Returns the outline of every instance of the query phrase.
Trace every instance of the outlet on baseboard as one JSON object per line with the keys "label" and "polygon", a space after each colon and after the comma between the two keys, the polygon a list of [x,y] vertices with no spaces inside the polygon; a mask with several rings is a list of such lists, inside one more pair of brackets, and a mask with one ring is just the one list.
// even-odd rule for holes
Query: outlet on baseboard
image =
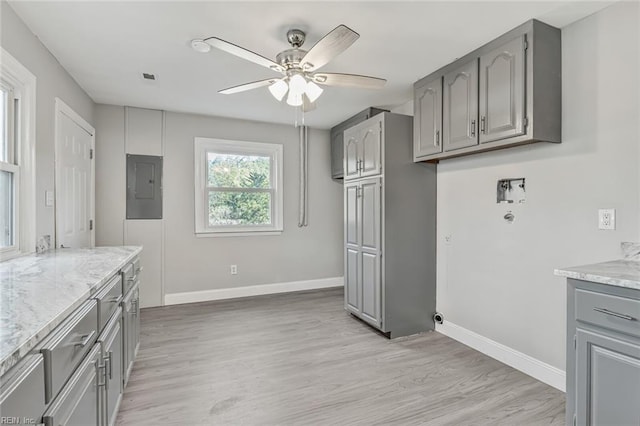
{"label": "outlet on baseboard", "polygon": [[604,230],[615,230],[615,209],[598,209],[598,225],[599,229]]}
{"label": "outlet on baseboard", "polygon": [[237,265],[233,264],[231,265],[230,266],[230,274],[233,275],[237,275],[238,271],[237,269]]}

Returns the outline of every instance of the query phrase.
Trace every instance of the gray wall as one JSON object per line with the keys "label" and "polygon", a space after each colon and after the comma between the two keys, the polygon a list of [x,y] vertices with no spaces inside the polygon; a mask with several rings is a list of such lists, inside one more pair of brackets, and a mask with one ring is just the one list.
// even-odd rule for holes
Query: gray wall
{"label": "gray wall", "polygon": [[73,79],[16,14],[5,1],[0,1],[0,45],[37,77],[36,90],[36,220],[36,238],[49,234],[53,242],[54,232],[54,208],[45,206],[45,191],[54,189],[54,148],[55,126],[55,97],[60,98],[89,123],[93,125],[94,115],[94,102]]}
{"label": "gray wall", "polygon": [[[561,369],[565,367],[565,279],[553,275],[553,268],[603,261],[620,257],[620,241],[639,241],[640,192],[639,67],[639,3],[622,2],[562,29],[563,105],[563,143],[559,145],[540,144],[440,162],[438,170],[438,307],[448,321]],[[496,180],[509,177],[526,177],[526,204],[514,206],[496,204]],[[597,208],[616,208],[616,231],[597,230]],[[515,214],[515,222],[509,226],[502,218],[509,209]]]}
{"label": "gray wall", "polygon": [[[309,145],[309,225],[306,229],[297,227],[298,195],[298,132],[294,127],[223,118],[166,112],[164,134],[164,285],[166,294],[325,278],[342,276],[342,185],[330,179],[329,131],[311,130]],[[284,144],[284,232],[277,236],[200,238],[194,235],[194,175],[193,142],[195,136],[279,143]],[[124,185],[124,107],[98,105],[96,109],[97,147],[97,243],[107,245],[122,244],[125,200]],[[229,264],[238,264],[238,275],[230,276]],[[109,214],[100,214],[107,209]]]}

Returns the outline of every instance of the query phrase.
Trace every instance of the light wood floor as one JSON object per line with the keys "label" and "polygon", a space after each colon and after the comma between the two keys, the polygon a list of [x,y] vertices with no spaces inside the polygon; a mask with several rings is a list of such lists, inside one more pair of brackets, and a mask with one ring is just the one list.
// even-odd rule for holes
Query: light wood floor
{"label": "light wood floor", "polygon": [[389,341],[343,311],[342,290],[319,291],[147,309],[142,311],[141,346],[117,419],[119,425],[348,425],[356,424],[435,425],[562,425],[564,420],[564,394],[438,333],[432,332]]}

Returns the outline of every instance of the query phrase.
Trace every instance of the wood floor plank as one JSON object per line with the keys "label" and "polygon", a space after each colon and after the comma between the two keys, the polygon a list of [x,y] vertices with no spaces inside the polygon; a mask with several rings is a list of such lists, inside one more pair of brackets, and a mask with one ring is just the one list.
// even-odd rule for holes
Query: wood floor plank
{"label": "wood floor plank", "polygon": [[563,425],[565,400],[563,393],[434,331],[389,341],[344,311],[342,289],[317,291],[146,309],[142,310],[140,350],[116,420],[118,425],[390,425]]}

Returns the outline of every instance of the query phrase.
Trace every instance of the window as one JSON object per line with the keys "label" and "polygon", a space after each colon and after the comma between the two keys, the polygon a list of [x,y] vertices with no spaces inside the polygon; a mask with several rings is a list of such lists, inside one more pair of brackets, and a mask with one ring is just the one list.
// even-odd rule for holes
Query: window
{"label": "window", "polygon": [[35,117],[35,77],[2,48],[0,60],[0,261],[25,253],[29,253],[35,251],[35,159],[34,155]]}
{"label": "window", "polygon": [[196,234],[223,235],[234,235],[254,233],[270,234],[282,231],[282,157],[283,147],[279,144],[261,143],[202,138],[195,138],[195,195],[196,223],[195,230]]}

